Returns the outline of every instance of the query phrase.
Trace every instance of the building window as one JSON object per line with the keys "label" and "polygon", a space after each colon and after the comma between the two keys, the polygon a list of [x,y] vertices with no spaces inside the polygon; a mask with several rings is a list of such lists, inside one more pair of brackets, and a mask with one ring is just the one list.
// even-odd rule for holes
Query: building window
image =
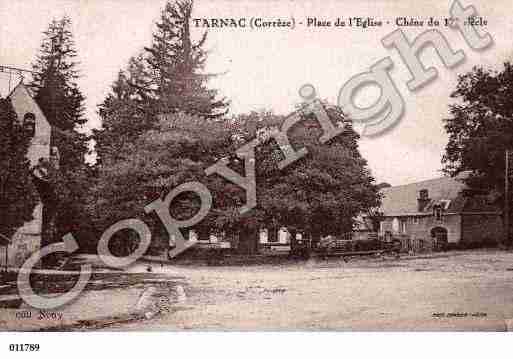
{"label": "building window", "polygon": [[34,137],[35,135],[35,116],[33,113],[29,112],[24,115],[22,126],[28,137]]}
{"label": "building window", "polygon": [[425,200],[429,199],[429,194],[427,189],[423,189],[419,191],[419,197],[421,200]]}
{"label": "building window", "polygon": [[419,224],[420,220],[419,222],[419,217],[413,217],[413,224]]}
{"label": "building window", "polygon": [[393,218],[392,223],[392,231],[395,233],[399,232],[399,225],[400,227],[399,219],[397,218]]}
{"label": "building window", "polygon": [[440,202],[443,208],[443,210],[448,210],[451,202],[451,200],[441,200]]}
{"label": "building window", "polygon": [[401,220],[401,233],[405,234],[407,231],[407,221],[405,220]]}

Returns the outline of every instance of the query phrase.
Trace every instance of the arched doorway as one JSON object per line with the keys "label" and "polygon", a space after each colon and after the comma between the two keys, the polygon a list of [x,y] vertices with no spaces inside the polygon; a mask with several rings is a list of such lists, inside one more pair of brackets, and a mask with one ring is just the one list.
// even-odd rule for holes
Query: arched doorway
{"label": "arched doorway", "polygon": [[439,251],[443,250],[447,248],[448,238],[448,232],[446,228],[442,227],[436,227],[432,229],[431,230],[431,235],[433,242],[433,249],[437,251]]}

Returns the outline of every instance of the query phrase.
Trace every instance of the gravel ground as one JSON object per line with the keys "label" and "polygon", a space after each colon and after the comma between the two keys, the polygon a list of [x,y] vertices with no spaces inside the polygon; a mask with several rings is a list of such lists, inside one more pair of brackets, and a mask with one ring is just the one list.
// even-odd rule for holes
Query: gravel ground
{"label": "gravel ground", "polygon": [[[507,330],[513,315],[513,252],[489,251],[470,251],[428,255],[423,258],[354,258],[347,263],[338,259],[291,262],[280,265],[228,266],[176,266],[152,264],[153,273],[147,273],[148,264],[138,264],[122,276],[130,279],[129,285],[120,287],[101,283],[93,290],[83,293],[78,300],[62,310],[62,320],[15,319],[16,310],[0,310],[0,330],[33,330],[55,328],[62,330],[154,331],[187,330],[362,330],[370,331],[393,330]],[[162,288],[149,295],[151,308],[158,298],[160,314],[144,316],[146,309],[134,316],[144,293],[152,287]],[[178,282],[183,285],[186,295],[182,299],[175,289]]]}
{"label": "gravel ground", "polygon": [[[186,277],[188,302],[156,318],[140,322],[111,326],[107,330],[371,330],[506,330],[509,319],[513,317],[513,253],[496,251],[473,251],[469,252],[455,252],[418,259],[403,258],[399,260],[368,258],[355,259],[345,263],[340,260],[312,260],[308,262],[275,266],[221,267],[154,267],[154,271]],[[140,272],[145,268],[141,266],[131,269]]]}

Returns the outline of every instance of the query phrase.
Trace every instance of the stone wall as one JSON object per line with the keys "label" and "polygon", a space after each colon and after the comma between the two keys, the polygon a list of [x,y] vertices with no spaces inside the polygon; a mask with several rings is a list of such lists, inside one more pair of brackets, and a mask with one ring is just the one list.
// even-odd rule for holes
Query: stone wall
{"label": "stone wall", "polygon": [[[461,217],[458,215],[450,215],[444,215],[441,221],[436,220],[434,216],[430,215],[426,216],[421,216],[387,217],[382,223],[381,228],[382,232],[389,231],[393,234],[404,234],[416,239],[423,239],[427,240],[431,238],[431,230],[436,227],[442,227],[446,229],[449,243],[458,243],[461,237]],[[398,224],[398,229],[393,227],[394,218],[397,218]]]}
{"label": "stone wall", "polygon": [[[503,225],[501,216],[499,214],[481,213],[468,213],[460,215],[444,215],[442,221],[437,221],[432,215],[419,217],[415,220],[411,217],[388,217],[382,222],[381,227],[382,232],[389,231],[395,235],[407,235],[413,239],[431,239],[431,230],[436,227],[443,227],[448,231],[448,244],[473,245],[492,245],[499,242],[503,236]],[[397,218],[398,224],[394,227],[394,218]]]}

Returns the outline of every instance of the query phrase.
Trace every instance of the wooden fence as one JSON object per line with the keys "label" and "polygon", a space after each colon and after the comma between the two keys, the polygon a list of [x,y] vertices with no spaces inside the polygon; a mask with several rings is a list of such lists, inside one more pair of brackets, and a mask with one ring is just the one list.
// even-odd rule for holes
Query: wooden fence
{"label": "wooden fence", "polygon": [[394,239],[399,239],[401,242],[401,247],[403,252],[412,252],[417,253],[432,252],[434,249],[434,244],[433,239],[429,238],[428,239],[422,238],[413,238],[407,235],[401,235],[397,236],[394,236]]}

